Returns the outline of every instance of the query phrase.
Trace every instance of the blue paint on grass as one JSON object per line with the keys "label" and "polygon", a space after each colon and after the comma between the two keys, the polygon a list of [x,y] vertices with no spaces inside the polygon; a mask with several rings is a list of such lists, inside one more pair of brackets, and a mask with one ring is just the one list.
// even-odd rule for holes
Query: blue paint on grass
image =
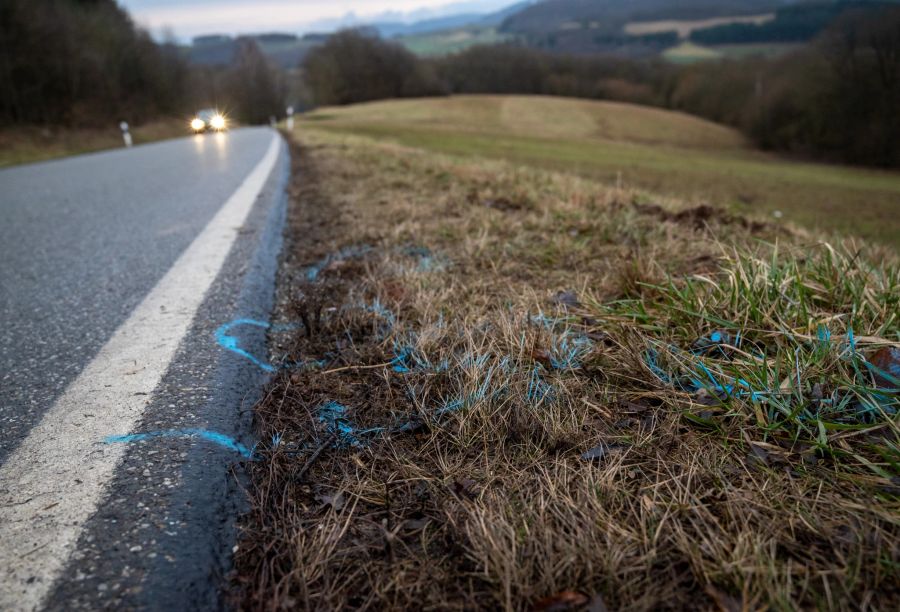
{"label": "blue paint on grass", "polygon": [[384,320],[388,327],[393,327],[396,321],[394,313],[383,305],[377,297],[371,304],[363,303],[362,307],[368,312],[372,313]]}
{"label": "blue paint on grass", "polygon": [[856,344],[854,332],[851,326],[848,330],[847,337],[848,346],[852,355],[856,356]]}
{"label": "blue paint on grass", "polygon": [[355,428],[350,420],[346,417],[347,408],[338,402],[330,401],[319,407],[318,416],[319,421],[325,423],[327,432],[337,436],[336,446],[341,446],[345,447],[349,446],[358,447],[362,445],[357,436]]}
{"label": "blue paint on grass", "polygon": [[589,338],[582,336],[569,333],[565,333],[553,339],[549,352],[550,363],[555,370],[573,370],[581,367],[584,360],[593,349],[594,344]]}
{"label": "blue paint on grass", "polygon": [[158,438],[200,438],[236,452],[248,459],[253,459],[254,455],[253,451],[231,437],[221,433],[207,430],[191,428],[187,429],[167,430],[133,434],[109,436],[103,440],[106,444],[119,443],[128,443]]}
{"label": "blue paint on grass", "polygon": [[358,246],[348,246],[326,256],[322,259],[308,268],[306,274],[307,280],[313,282],[317,280],[319,275],[326,267],[335,262],[353,258],[361,257],[372,251],[372,247],[367,245],[360,245]]}
{"label": "blue paint on grass", "polygon": [[526,393],[526,399],[531,403],[536,405],[545,400],[552,401],[553,397],[553,387],[543,380],[540,372],[541,366],[537,365],[532,369]]}

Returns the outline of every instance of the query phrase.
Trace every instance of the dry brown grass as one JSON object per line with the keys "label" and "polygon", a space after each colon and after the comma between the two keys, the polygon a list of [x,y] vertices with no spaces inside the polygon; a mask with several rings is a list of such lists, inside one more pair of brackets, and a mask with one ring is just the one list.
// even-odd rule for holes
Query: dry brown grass
{"label": "dry brown grass", "polygon": [[[0,167],[24,163],[29,163],[109,149],[119,148],[123,147],[123,139],[116,121],[112,121],[106,129],[92,128],[83,128],[77,129],[54,126],[44,127],[16,127],[6,128],[0,131]],[[181,137],[191,135],[186,119],[164,119],[132,127],[133,142],[137,145],[170,138]]]}
{"label": "dry brown grass", "polygon": [[591,180],[634,187],[694,203],[713,203],[743,214],[772,215],[810,229],[857,236],[900,247],[900,226],[896,212],[900,196],[900,173],[800,161],[752,150],[735,130],[677,112],[629,104],[537,96],[467,96],[381,101],[342,107],[322,108],[298,118],[297,132],[333,131],[471,159],[495,159],[538,169],[574,173]]}
{"label": "dry brown grass", "polygon": [[[305,323],[297,329],[272,333],[273,357],[285,363],[256,410],[261,460],[251,463],[253,511],[243,519],[243,536],[236,557],[239,605],[251,609],[531,609],[563,590],[586,594],[574,608],[608,609],[897,609],[900,601],[896,465],[877,451],[897,447],[896,417],[828,435],[825,447],[814,447],[797,433],[781,435],[761,426],[747,400],[719,401],[667,387],[652,377],[642,359],[652,324],[629,319],[616,305],[632,297],[646,304],[664,304],[666,279],[697,275],[716,279],[734,252],[771,255],[771,240],[812,247],[811,238],[706,208],[694,209],[573,177],[489,162],[466,162],[370,141],[312,133],[295,149],[289,241],[279,284],[278,321]],[[884,338],[897,342],[896,312],[889,306],[866,319]],[[347,407],[337,422],[321,409],[331,401]],[[578,357],[567,361],[565,349],[574,347]],[[320,271],[313,280],[307,271],[318,262]],[[859,459],[837,452],[847,446]],[[600,457],[581,457],[590,448]]]}

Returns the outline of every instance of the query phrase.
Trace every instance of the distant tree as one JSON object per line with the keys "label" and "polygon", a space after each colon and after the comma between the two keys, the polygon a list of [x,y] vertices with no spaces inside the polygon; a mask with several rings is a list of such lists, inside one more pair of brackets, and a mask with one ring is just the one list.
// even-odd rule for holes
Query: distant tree
{"label": "distant tree", "polygon": [[249,38],[240,38],[234,63],[228,72],[227,95],[230,112],[243,122],[253,124],[267,123],[270,117],[280,117],[284,114],[286,87],[283,77],[279,70],[270,63],[255,41]]}
{"label": "distant tree", "polygon": [[429,66],[400,45],[384,41],[375,36],[352,30],[345,30],[330,37],[326,43],[312,50],[304,61],[304,71],[306,83],[315,103],[319,105],[341,105],[380,99],[423,96],[441,93],[441,88]]}
{"label": "distant tree", "polygon": [[828,28],[811,49],[772,64],[760,76],[761,84],[757,102],[746,129],[762,146],[796,151],[847,162],[900,167],[900,7],[889,7],[878,11],[849,11]]}
{"label": "distant tree", "polygon": [[511,44],[474,47],[457,54],[438,61],[439,71],[453,93],[506,93],[537,94],[544,93],[546,76],[550,74],[550,56],[543,52]]}
{"label": "distant tree", "polygon": [[136,28],[128,16],[114,0],[1,0],[0,5],[0,123],[42,123],[99,124],[126,118],[134,122],[151,119],[159,114],[172,112],[184,104],[184,78],[188,67],[172,46],[157,46],[146,33]]}
{"label": "distant tree", "polygon": [[830,79],[825,80],[825,100],[819,100],[827,105],[826,115],[835,123],[832,128],[833,140],[820,144],[836,149],[854,161],[884,165],[900,165],[900,7],[892,7],[877,11],[850,11],[825,32],[818,45],[830,68]]}
{"label": "distant tree", "polygon": [[558,55],[514,44],[473,47],[457,54],[434,60],[437,72],[451,93],[502,93],[539,94],[616,100],[652,104],[661,104],[661,98],[656,92],[661,89],[670,68],[658,62],[639,62],[603,56],[572,56]]}

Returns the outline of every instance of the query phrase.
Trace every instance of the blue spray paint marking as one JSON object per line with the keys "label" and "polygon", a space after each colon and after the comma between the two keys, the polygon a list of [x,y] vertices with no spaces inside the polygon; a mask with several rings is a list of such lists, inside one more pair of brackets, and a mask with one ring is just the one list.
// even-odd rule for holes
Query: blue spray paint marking
{"label": "blue spray paint marking", "polygon": [[245,458],[253,459],[254,455],[253,451],[234,439],[224,434],[201,429],[179,429],[113,436],[109,436],[103,441],[108,444],[117,443],[127,443],[158,438],[166,438],[197,437],[211,442],[238,453]]}
{"label": "blue spray paint marking", "polygon": [[372,251],[372,247],[367,245],[360,245],[358,246],[347,246],[334,253],[328,255],[307,269],[306,276],[308,281],[313,282],[317,280],[320,273],[329,265],[335,262],[353,258],[361,257]]}
{"label": "blue spray paint marking", "polygon": [[540,366],[535,366],[532,371],[529,381],[526,393],[526,399],[533,404],[539,404],[544,400],[552,401],[553,397],[553,387],[544,381],[540,374]]}
{"label": "blue spray paint marking", "polygon": [[303,326],[299,323],[290,323],[270,324],[266,322],[252,319],[240,318],[229,322],[219,327],[215,333],[217,343],[224,348],[250,361],[264,371],[272,373],[281,370],[289,370],[321,368],[328,364],[328,360],[310,360],[292,363],[274,365],[263,361],[241,347],[239,338],[232,334],[231,330],[236,327],[246,325],[267,329],[277,332],[297,329]]}
{"label": "blue spray paint marking", "polygon": [[395,356],[391,361],[394,371],[400,373],[406,373],[412,371],[412,368],[415,367],[414,360],[414,351],[410,345],[398,348],[395,344]]}
{"label": "blue spray paint marking", "polygon": [[[693,365],[687,367],[682,377],[675,378],[659,366],[657,350],[650,348],[642,355],[646,366],[662,383],[692,393],[703,389],[728,397],[746,398],[753,402],[760,402],[783,393],[778,390],[756,390],[743,378],[735,377],[730,384],[721,379],[727,376],[720,372],[715,372],[699,359],[697,350],[691,351]],[[847,395],[842,401],[824,400],[820,404],[831,405],[833,411],[856,420],[876,414],[880,410],[892,415],[898,412],[893,406],[896,390],[866,389],[870,396],[859,396],[855,404],[851,406],[851,394]],[[885,372],[867,361],[859,359],[853,328],[848,328],[845,347],[841,351],[841,356],[852,360],[854,369],[861,375],[858,363],[862,363],[869,371],[900,387],[900,367],[890,368],[893,372]],[[814,350],[826,348],[832,343],[832,333],[823,324],[817,327]],[[709,347],[708,341],[715,341],[715,332],[707,339],[702,339],[694,346]],[[818,411],[813,414],[796,414],[801,418],[819,419]],[[669,346],[669,350],[686,355],[691,355],[673,346]],[[727,334],[719,337],[727,342]],[[739,340],[736,334],[735,346]]]}
{"label": "blue spray paint marking", "polygon": [[266,372],[275,372],[277,368],[268,363],[262,361],[258,358],[240,347],[238,338],[230,334],[231,329],[237,326],[244,325],[248,325],[258,327],[264,329],[269,329],[270,325],[266,322],[250,319],[236,319],[219,327],[215,332],[216,340],[220,346],[249,360]]}
{"label": "blue spray paint marking", "polygon": [[658,364],[658,352],[654,349],[648,349],[643,355],[643,357],[645,364],[656,377],[662,382],[667,385],[673,385],[672,379]]}
{"label": "blue spray paint marking", "polygon": [[537,314],[532,316],[531,319],[533,323],[551,330],[560,325],[564,325],[570,323],[573,317],[547,317],[541,310]]}
{"label": "blue spray paint marking", "polygon": [[[708,366],[698,359],[695,360],[696,370],[688,370],[685,377],[675,378],[659,366],[658,359],[659,355],[656,349],[648,349],[643,355],[644,362],[648,369],[663,383],[668,386],[672,386],[686,392],[693,393],[703,389],[728,397],[743,397],[755,402],[765,399],[769,392],[754,390],[746,380],[739,378],[732,384],[721,382],[717,376]],[[679,352],[683,352],[671,345],[670,349]],[[725,376],[720,372],[718,376]]]}
{"label": "blue spray paint marking", "polygon": [[346,407],[334,401],[330,401],[320,407],[318,413],[318,417],[319,421],[325,423],[328,433],[338,436],[336,446],[349,446],[360,447],[361,443],[356,434],[352,422],[347,419],[346,414]]}
{"label": "blue spray paint marking", "polygon": [[399,250],[404,255],[410,256],[418,259],[418,271],[423,272],[441,271],[446,268],[447,264],[443,257],[436,255],[427,247],[411,245]]}
{"label": "blue spray paint marking", "polygon": [[567,332],[553,339],[549,352],[550,362],[554,369],[559,370],[571,370],[580,368],[584,360],[593,349],[594,344],[590,339],[583,336],[572,335]]}
{"label": "blue spray paint marking", "polygon": [[362,308],[368,312],[372,313],[384,320],[388,327],[393,327],[396,321],[394,313],[383,305],[377,297],[371,304],[362,303]]}

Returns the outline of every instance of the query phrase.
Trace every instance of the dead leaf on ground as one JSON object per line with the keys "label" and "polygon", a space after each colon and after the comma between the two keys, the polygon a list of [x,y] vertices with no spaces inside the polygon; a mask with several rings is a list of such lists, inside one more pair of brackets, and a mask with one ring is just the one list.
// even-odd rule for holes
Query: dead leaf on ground
{"label": "dead leaf on ground", "polygon": [[602,460],[612,453],[620,449],[622,445],[614,444],[611,445],[601,442],[584,453],[582,453],[581,458],[585,460]]}
{"label": "dead leaf on ground", "polygon": [[546,349],[540,348],[534,348],[531,353],[532,359],[548,368],[552,368],[552,362],[550,353]]}
{"label": "dead leaf on ground", "polygon": [[900,379],[900,348],[894,347],[883,347],[877,351],[869,358],[869,362],[877,369],[874,373],[875,382],[877,387],[883,389],[895,389],[899,386],[896,381],[889,378]]}

